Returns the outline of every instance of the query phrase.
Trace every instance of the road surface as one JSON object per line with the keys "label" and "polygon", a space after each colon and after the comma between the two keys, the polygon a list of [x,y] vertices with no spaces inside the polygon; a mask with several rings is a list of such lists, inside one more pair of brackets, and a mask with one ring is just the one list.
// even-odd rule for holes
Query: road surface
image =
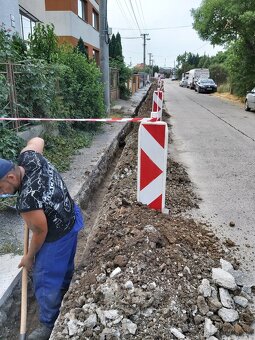
{"label": "road surface", "polygon": [[[170,121],[173,126],[172,131],[174,142],[171,151],[176,159],[185,165],[191,179],[194,184],[201,199],[200,209],[192,212],[193,216],[201,220],[208,221],[218,236],[223,240],[230,239],[236,243],[236,254],[242,264],[242,268],[253,272],[255,277],[254,249],[255,245],[255,112],[245,112],[241,105],[217,97],[211,94],[198,94],[193,90],[179,87],[177,82],[165,79],[165,106],[171,117]],[[234,222],[235,226],[231,227],[229,222]]]}

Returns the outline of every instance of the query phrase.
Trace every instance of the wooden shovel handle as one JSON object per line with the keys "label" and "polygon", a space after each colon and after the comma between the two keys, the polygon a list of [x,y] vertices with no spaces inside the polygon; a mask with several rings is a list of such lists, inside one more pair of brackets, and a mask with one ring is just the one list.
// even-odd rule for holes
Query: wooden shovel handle
{"label": "wooden shovel handle", "polygon": [[[24,266],[22,272],[22,281],[21,300],[21,311],[20,330],[20,340],[26,338],[27,317],[27,291],[28,275],[27,270]],[[24,226],[24,255],[26,255],[28,251],[29,239],[29,230],[26,224]]]}

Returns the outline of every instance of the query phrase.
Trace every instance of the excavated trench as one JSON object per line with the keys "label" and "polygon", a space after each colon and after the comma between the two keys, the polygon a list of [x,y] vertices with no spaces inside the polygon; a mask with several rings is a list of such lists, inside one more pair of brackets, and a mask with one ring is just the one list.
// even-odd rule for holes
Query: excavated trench
{"label": "excavated trench", "polygon": [[[166,208],[170,208],[170,215],[165,215],[150,209],[136,202],[137,125],[119,141],[123,144],[109,158],[109,169],[103,177],[100,186],[89,188],[85,185],[79,199],[85,215],[87,228],[80,234],[76,261],[77,267],[71,287],[64,298],[59,317],[52,333],[51,340],[77,339],[123,339],[152,340],[184,338],[195,340],[204,339],[206,323],[212,323],[216,329],[215,333],[216,339],[223,339],[223,335],[253,333],[251,326],[255,316],[248,308],[235,307],[239,314],[239,320],[232,322],[224,322],[217,313],[217,306],[211,307],[209,300],[197,292],[202,280],[208,280],[213,291],[217,294],[217,288],[211,277],[212,268],[220,266],[219,259],[223,258],[232,262],[236,270],[239,262],[231,258],[229,249],[225,248],[207,225],[187,217],[187,212],[192,208],[198,208],[199,200],[190,181],[185,168],[169,157],[167,166],[168,170],[166,182]],[[0,330],[5,332],[1,339],[16,339],[19,332],[19,309],[16,301],[16,308],[10,313],[6,325]],[[37,325],[36,305],[30,296],[28,319],[28,332]],[[152,88],[138,112],[139,116],[146,117],[150,114],[152,92]],[[169,124],[169,115],[165,114],[164,118]],[[241,294],[241,286],[234,294]],[[18,301],[19,293],[17,289],[15,293]],[[93,185],[100,182],[95,180]]]}
{"label": "excavated trench", "polygon": [[[80,267],[87,239],[97,219],[105,195],[108,189],[111,179],[113,173],[124,148],[126,136],[133,130],[133,123],[127,123],[106,151],[97,164],[97,168],[93,170],[91,175],[83,185],[80,193],[75,197],[82,209],[85,221],[85,227],[79,234],[79,236],[75,261],[76,268]],[[2,307],[0,313],[4,313],[7,317],[5,322],[3,322],[0,328],[0,340],[17,340],[20,329],[20,318],[21,296],[21,282],[19,282],[13,291],[13,292]],[[38,325],[38,315],[37,304],[34,298],[31,277],[30,275],[28,282],[28,301],[27,324],[27,335]],[[137,115],[141,106],[142,106],[150,90],[144,97],[135,109],[135,115]]]}

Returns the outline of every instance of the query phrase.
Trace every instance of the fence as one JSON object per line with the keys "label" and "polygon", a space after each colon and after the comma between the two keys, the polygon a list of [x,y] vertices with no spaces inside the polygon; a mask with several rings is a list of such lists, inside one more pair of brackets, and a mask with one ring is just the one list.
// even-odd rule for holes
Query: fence
{"label": "fence", "polygon": [[[0,63],[0,75],[2,76],[1,83],[2,92],[0,95],[1,101],[0,112],[7,113],[13,118],[18,118],[19,116],[18,106],[17,101],[16,84],[15,80],[17,72],[18,74],[17,68],[21,65],[19,64],[14,64],[10,62],[6,62],[8,63]],[[20,125],[19,121],[14,121],[16,122],[12,122],[14,128],[18,129]],[[4,87],[5,89],[7,91],[4,91]]]}
{"label": "fence", "polygon": [[119,72],[118,70],[114,68],[110,68],[110,95],[111,101],[119,99],[119,94],[120,96],[119,89]]}

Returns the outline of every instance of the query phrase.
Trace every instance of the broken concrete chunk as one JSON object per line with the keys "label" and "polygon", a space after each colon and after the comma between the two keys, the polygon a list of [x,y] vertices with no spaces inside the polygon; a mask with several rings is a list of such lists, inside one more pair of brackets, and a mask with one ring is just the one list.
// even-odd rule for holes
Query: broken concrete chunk
{"label": "broken concrete chunk", "polygon": [[199,312],[203,315],[205,315],[209,312],[209,308],[206,302],[204,297],[202,296],[198,296],[197,300],[197,304]]}
{"label": "broken concrete chunk", "polygon": [[235,270],[234,269],[231,263],[221,258],[220,261],[222,269],[228,272],[233,271],[231,270]]}
{"label": "broken concrete chunk", "polygon": [[104,273],[99,274],[96,278],[97,282],[102,283],[104,283],[106,280],[106,274]]}
{"label": "broken concrete chunk", "polygon": [[121,273],[121,269],[122,268],[118,267],[114,269],[110,275],[110,278],[114,278],[115,277],[120,273]]}
{"label": "broken concrete chunk", "polygon": [[235,308],[234,302],[227,289],[223,288],[219,288],[219,292],[220,298],[221,303],[224,307],[232,309]]}
{"label": "broken concrete chunk", "polygon": [[71,320],[67,323],[69,335],[72,336],[76,334],[78,330],[77,323],[78,320]]}
{"label": "broken concrete chunk", "polygon": [[203,295],[205,297],[210,297],[211,295],[212,289],[210,285],[210,283],[208,279],[203,279],[201,284],[198,288],[198,290],[199,294]]}
{"label": "broken concrete chunk", "polygon": [[233,298],[235,303],[239,305],[244,308],[248,305],[248,301],[245,297],[239,296],[234,296],[234,298]]}
{"label": "broken concrete chunk", "polygon": [[208,318],[205,319],[204,332],[204,337],[207,338],[215,334],[218,330],[218,328],[213,325],[212,321]]}
{"label": "broken concrete chunk", "polygon": [[215,312],[221,308],[222,306],[222,305],[218,299],[219,298],[215,298],[209,297],[208,300],[208,305],[210,310],[214,312]]}
{"label": "broken concrete chunk", "polygon": [[212,268],[212,278],[216,284],[217,284],[222,287],[232,290],[235,290],[237,287],[234,277],[231,274],[220,268]]}
{"label": "broken concrete chunk", "polygon": [[119,316],[119,311],[117,310],[106,310],[105,312],[104,310],[104,315],[106,319],[114,320],[118,318]]}
{"label": "broken concrete chunk", "polygon": [[135,335],[137,329],[137,325],[130,320],[131,319],[124,318],[122,321],[122,325],[124,332],[127,332],[127,330],[130,334]]}
{"label": "broken concrete chunk", "polygon": [[146,225],[144,228],[145,231],[147,232],[156,233],[154,234],[160,233],[158,231],[154,226],[150,225]]}
{"label": "broken concrete chunk", "polygon": [[223,321],[228,322],[232,322],[236,321],[239,317],[238,312],[236,310],[232,309],[228,309],[223,307],[224,308],[222,308],[218,311],[218,315],[222,318]]}
{"label": "broken concrete chunk", "polygon": [[175,328],[171,328],[170,331],[177,339],[185,339],[185,336],[186,335],[182,334],[182,332]]}
{"label": "broken concrete chunk", "polygon": [[100,340],[104,340],[109,337],[110,338],[119,339],[120,335],[120,334],[119,330],[117,330],[113,328],[104,328],[103,332],[100,335]]}
{"label": "broken concrete chunk", "polygon": [[129,280],[124,284],[124,287],[127,289],[133,289],[134,287],[133,282]]}
{"label": "broken concrete chunk", "polygon": [[95,313],[93,314],[91,314],[84,322],[84,326],[87,328],[94,328],[96,326],[97,322],[97,317]]}

